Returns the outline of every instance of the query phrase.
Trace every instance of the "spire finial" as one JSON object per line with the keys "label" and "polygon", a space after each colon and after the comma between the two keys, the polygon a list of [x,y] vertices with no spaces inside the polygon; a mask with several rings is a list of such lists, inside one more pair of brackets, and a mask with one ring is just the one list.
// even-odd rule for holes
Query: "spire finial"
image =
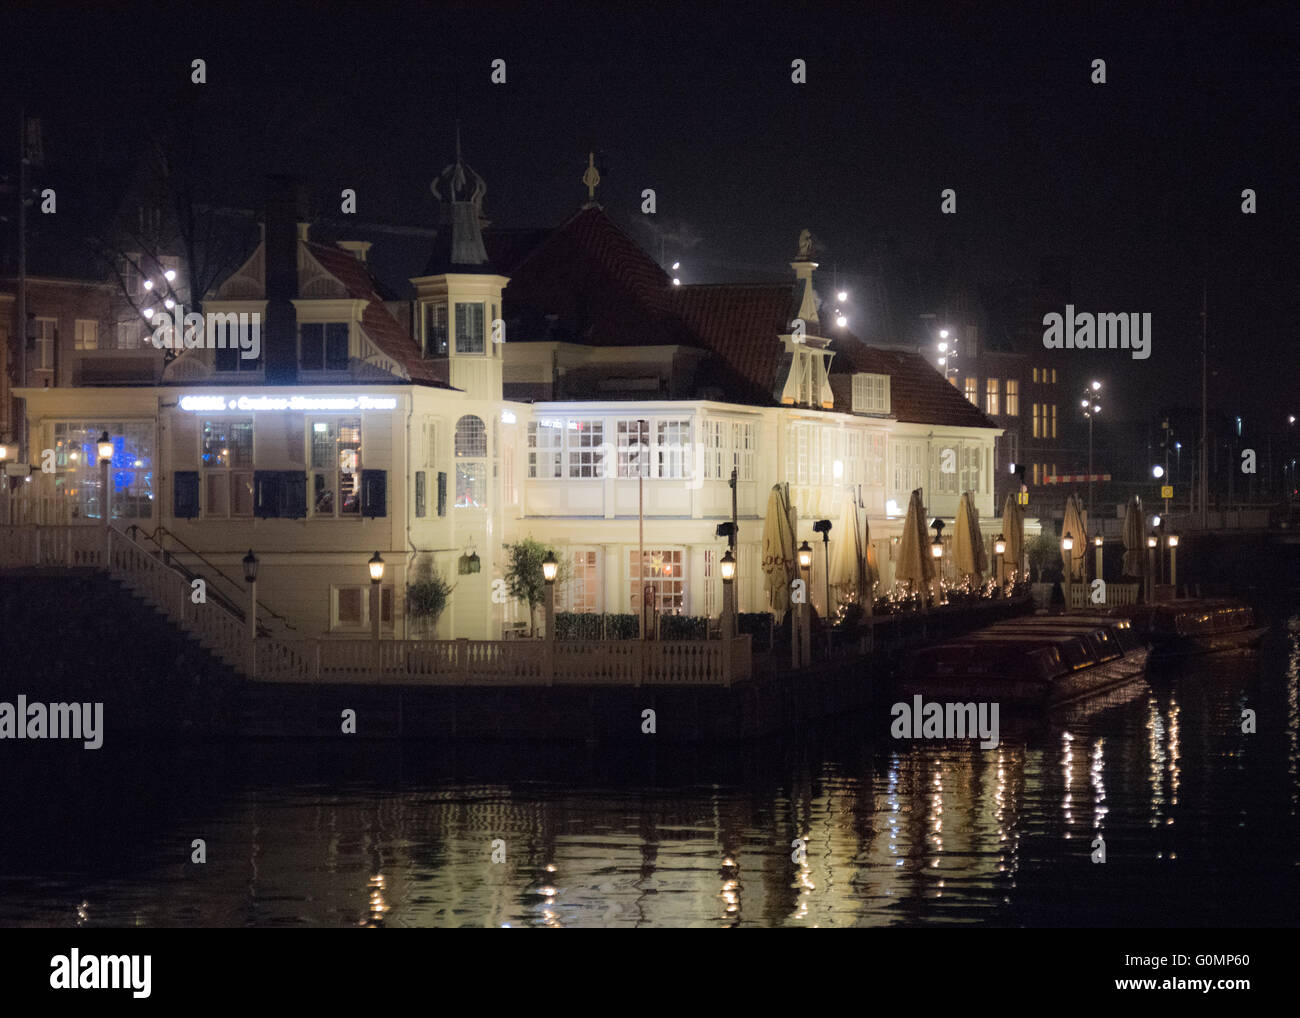
{"label": "spire finial", "polygon": [[594,164],[594,153],[589,151],[589,161],[588,166],[583,175],[582,182],[587,188],[589,193],[587,206],[595,206],[594,198],[596,186],[600,183],[600,175]]}

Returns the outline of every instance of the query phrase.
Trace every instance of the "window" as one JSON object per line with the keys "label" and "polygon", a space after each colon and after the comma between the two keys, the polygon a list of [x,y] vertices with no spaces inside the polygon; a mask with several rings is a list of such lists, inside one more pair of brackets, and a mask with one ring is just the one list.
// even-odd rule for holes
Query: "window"
{"label": "window", "polygon": [[632,421],[618,421],[617,429],[618,476],[622,478],[641,476],[650,477],[649,434],[649,422],[644,420]]}
{"label": "window", "polygon": [[704,598],[703,613],[707,616],[718,614],[718,579],[719,575],[717,565],[719,558],[718,552],[711,548],[706,548],[704,552]]}
{"label": "window", "polygon": [[563,421],[543,420],[528,423],[528,478],[547,479],[554,479],[561,476],[563,429]]}
{"label": "window", "polygon": [[256,470],[253,476],[254,500],[254,515],[260,518],[300,519],[307,516],[306,476],[302,471]]}
{"label": "window", "polygon": [[310,425],[311,461],[311,505],[315,516],[359,517],[361,513],[361,418],[341,418],[332,420],[313,420]]}
{"label": "window", "polygon": [[[332,629],[370,629],[370,614],[371,592],[368,586],[338,587],[332,588]],[[394,586],[384,584],[380,590],[380,617],[381,629],[393,629]]]}
{"label": "window", "polygon": [[1053,404],[1051,407],[1051,436],[1054,440],[1057,436],[1057,405]]}
{"label": "window", "polygon": [[224,372],[256,371],[262,369],[265,350],[265,344],[260,344],[256,358],[247,358],[243,356],[243,352],[237,343],[233,344],[228,343],[225,348],[218,348],[213,351],[215,371]]}
{"label": "window", "polygon": [[203,512],[206,517],[252,517],[254,508],[254,462],[253,423],[251,419],[219,418],[203,421],[200,431],[201,455],[200,459],[203,475]]}
{"label": "window", "polygon": [[726,471],[725,476],[729,476],[730,464],[726,455],[726,444],[729,430],[726,422],[716,419],[707,419],[703,424],[705,452],[704,463],[704,477],[712,479],[724,478],[724,463]]}
{"label": "window", "polygon": [[704,436],[704,476],[709,479],[730,480],[732,470],[736,469],[739,480],[752,480],[753,464],[754,426],[749,423],[712,418],[703,422]]}
{"label": "window", "polygon": [[36,355],[33,369],[38,371],[47,372],[53,370],[55,346],[57,341],[57,319],[38,317],[35,320],[36,348]]}
{"label": "window", "polygon": [[94,350],[98,348],[98,320],[76,319],[75,324],[75,342],[74,346],[76,350]]}
{"label": "window", "polygon": [[594,613],[600,611],[598,553],[594,550],[580,550],[572,552],[572,571],[564,593],[568,611],[578,613]]}
{"label": "window", "polygon": [[1040,404],[1036,402],[1032,404],[1032,438],[1040,438]]}
{"label": "window", "polygon": [[738,481],[749,481],[753,479],[753,466],[755,443],[754,425],[750,423],[733,422],[732,426],[733,448],[733,465],[737,471]]}
{"label": "window", "polygon": [[642,610],[642,590],[647,585],[653,588],[658,611],[662,614],[681,614],[685,607],[685,586],[682,572],[683,554],[681,550],[646,550],[638,569],[638,550],[634,548],[629,551],[629,574],[631,578],[631,607],[634,614]]}
{"label": "window", "polygon": [[1005,391],[1005,413],[1009,416],[1019,416],[1018,391],[1018,379],[1007,379]]}
{"label": "window", "polygon": [[54,438],[55,494],[67,502],[69,519],[103,519],[97,442],[101,432],[108,431],[114,450],[110,468],[112,518],[147,519],[152,518],[154,429],[152,421],[109,421],[91,422],[54,422]]}
{"label": "window", "polygon": [[1032,466],[1032,484],[1036,486],[1040,484],[1039,464],[1035,462]]}
{"label": "window", "polygon": [[424,353],[426,357],[446,357],[448,352],[448,332],[447,307],[445,303],[426,303],[424,307]]}
{"label": "window", "polygon": [[1057,381],[1057,369],[1053,368],[1051,371],[1051,383],[1056,385]]}
{"label": "window", "polygon": [[824,430],[821,425],[810,423],[797,423],[791,426],[790,459],[787,465],[787,479],[792,483],[803,485],[814,485],[832,482],[833,444],[829,433],[823,434]]}
{"label": "window", "polygon": [[878,432],[871,432],[867,437],[868,446],[865,481],[868,485],[883,486],[885,482],[885,440],[884,435]]}
{"label": "window", "polygon": [[415,499],[414,514],[416,518],[425,518],[427,514],[427,471],[415,471]]}
{"label": "window", "polygon": [[961,449],[960,456],[960,490],[978,494],[981,490],[981,484],[983,471],[984,449],[978,446],[966,446]]}
{"label": "window", "polygon": [[977,379],[972,377],[965,378],[964,391],[966,399],[974,405],[978,406],[977,387]]}
{"label": "window", "polygon": [[689,419],[680,420],[662,420],[657,423],[656,454],[659,478],[689,478],[691,474],[690,450],[691,436],[691,423]]}
{"label": "window", "polygon": [[603,442],[603,425],[602,421],[580,420],[569,420],[565,432],[565,440],[568,457],[568,477],[572,479],[586,479],[602,477],[604,453]]}
{"label": "window", "polygon": [[854,413],[873,414],[890,414],[890,378],[886,375],[863,373],[854,373],[852,380],[852,409]]}
{"label": "window", "polygon": [[460,303],[455,304],[456,330],[456,354],[483,354],[485,349],[484,316],[484,305],[480,302]]}
{"label": "window", "polygon": [[347,370],[348,364],[349,324],[344,323],[304,323],[299,326],[300,344],[300,363],[303,370]]}
{"label": "window", "polygon": [[455,435],[455,457],[487,457],[487,438],[486,427],[481,418],[473,415],[465,415],[458,420]]}
{"label": "window", "polygon": [[467,461],[456,463],[456,488],[455,505],[460,508],[486,508],[486,464],[482,462]]}
{"label": "window", "polygon": [[517,488],[515,474],[515,447],[512,427],[511,434],[501,448],[502,460],[502,482],[503,500],[505,504],[512,505],[518,502]]}
{"label": "window", "polygon": [[1032,370],[1032,380],[1036,385],[1039,381],[1039,370],[1036,366]]}
{"label": "window", "polygon": [[995,378],[987,378],[986,385],[985,412],[990,415],[999,415],[1000,410],[999,389],[999,380]]}

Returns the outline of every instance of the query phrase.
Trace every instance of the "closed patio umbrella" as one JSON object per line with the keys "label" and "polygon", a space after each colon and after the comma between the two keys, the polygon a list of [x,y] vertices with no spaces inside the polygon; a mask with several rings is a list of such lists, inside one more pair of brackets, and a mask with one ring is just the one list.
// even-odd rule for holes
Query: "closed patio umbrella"
{"label": "closed patio umbrella", "polygon": [[1087,537],[1086,513],[1075,495],[1071,495],[1067,502],[1062,528],[1062,539],[1068,536],[1073,539],[1073,549],[1067,553],[1062,543],[1061,553],[1066,582],[1083,579]]}
{"label": "closed patio umbrella", "polygon": [[850,496],[844,498],[841,518],[832,531],[832,551],[830,565],[830,583],[840,601],[852,600],[861,602],[865,585],[864,564],[862,554],[862,536],[858,521],[858,511],[855,500]]}
{"label": "closed patio umbrella", "polygon": [[1013,582],[1017,582],[1020,578],[1023,568],[1024,538],[1024,524],[1023,515],[1014,494],[1009,494],[1005,500],[1003,509],[1002,532],[1006,546],[1004,554],[1004,564],[1007,569],[1008,578]]}
{"label": "closed patio umbrella", "polygon": [[983,574],[987,571],[987,558],[978,520],[978,514],[971,492],[964,492],[960,500],[954,528],[954,553],[956,568],[959,576],[971,576],[976,584],[981,583]]}
{"label": "closed patio umbrella", "polygon": [[778,618],[783,618],[790,606],[790,586],[796,575],[795,541],[787,489],[783,484],[776,484],[770,491],[762,539],[762,568],[771,606]]}
{"label": "closed patio umbrella", "polygon": [[1142,577],[1144,568],[1145,541],[1143,511],[1139,497],[1134,495],[1127,505],[1123,528],[1123,540],[1124,552],[1122,560],[1122,574],[1131,577]]}
{"label": "closed patio umbrella", "polygon": [[920,488],[911,493],[899,547],[895,571],[895,580],[911,582],[913,591],[921,593],[923,606],[926,589],[934,574],[934,567],[927,535]]}

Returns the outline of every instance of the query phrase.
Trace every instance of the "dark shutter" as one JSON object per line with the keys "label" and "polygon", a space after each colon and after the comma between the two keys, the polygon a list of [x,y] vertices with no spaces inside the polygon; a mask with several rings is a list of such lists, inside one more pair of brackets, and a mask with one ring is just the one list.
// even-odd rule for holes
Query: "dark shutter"
{"label": "dark shutter", "polygon": [[361,516],[366,517],[380,517],[387,516],[386,500],[387,478],[387,471],[363,469],[361,480]]}
{"label": "dark shutter", "polygon": [[199,494],[200,488],[199,473],[195,471],[179,471],[174,474],[174,501],[173,516],[178,519],[185,518],[197,518],[199,514]]}
{"label": "dark shutter", "polygon": [[240,351],[237,346],[214,349],[214,357],[215,371],[235,371],[239,369]]}
{"label": "dark shutter", "polygon": [[447,508],[447,472],[438,472],[437,477],[437,515],[440,517],[445,517]]}
{"label": "dark shutter", "polygon": [[255,501],[254,512],[257,517],[264,518],[279,517],[282,491],[282,474],[278,471],[255,471],[254,477]]}
{"label": "dark shutter", "polygon": [[415,518],[425,518],[427,514],[427,476],[425,471],[416,471],[415,476]]}
{"label": "dark shutter", "polygon": [[282,489],[283,495],[281,516],[285,518],[298,519],[307,518],[307,496],[306,477],[305,473],[294,471],[284,471],[282,475]]}
{"label": "dark shutter", "polygon": [[300,355],[300,365],[305,370],[320,370],[323,366],[323,341],[324,329],[323,325],[316,323],[301,323],[299,327]]}
{"label": "dark shutter", "polygon": [[346,370],[348,366],[348,355],[349,325],[345,323],[330,323],[325,326],[324,353],[324,367],[329,370]]}

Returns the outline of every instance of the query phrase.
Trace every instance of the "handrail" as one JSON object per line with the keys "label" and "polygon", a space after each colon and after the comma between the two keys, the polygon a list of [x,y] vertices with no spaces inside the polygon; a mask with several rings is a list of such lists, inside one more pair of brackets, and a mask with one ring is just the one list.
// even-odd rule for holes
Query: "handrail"
{"label": "handrail", "polygon": [[[133,523],[126,531],[139,530],[145,539],[152,541],[166,556],[176,556],[176,552],[168,550],[155,535],[161,533],[179,545],[187,553],[193,556],[226,581],[242,591],[242,585],[236,580],[224,573],[221,569],[163,525],[159,524],[152,533],[146,533]],[[259,627],[263,626],[262,620],[266,615],[276,619],[287,629],[296,631],[296,627],[285,617],[272,609],[259,599]],[[244,609],[227,598],[227,607],[234,609],[243,619]],[[196,578],[196,574],[189,574],[190,580]],[[185,569],[184,564],[177,562],[178,566]]]}

